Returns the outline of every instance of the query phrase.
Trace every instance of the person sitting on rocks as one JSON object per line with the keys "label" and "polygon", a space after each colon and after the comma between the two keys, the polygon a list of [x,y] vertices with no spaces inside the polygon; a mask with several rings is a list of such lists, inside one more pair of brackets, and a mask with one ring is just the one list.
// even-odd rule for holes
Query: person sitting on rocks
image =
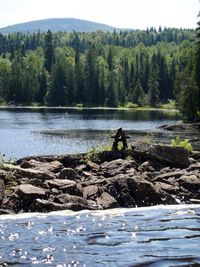
{"label": "person sitting on rocks", "polygon": [[122,150],[126,150],[128,146],[127,143],[127,138],[130,138],[130,136],[126,135],[125,130],[124,132],[122,128],[119,128],[117,131],[117,132],[114,137],[113,135],[111,138],[114,138],[114,142],[113,143],[112,148],[114,151],[118,151],[118,143],[121,142],[122,142],[123,146]]}

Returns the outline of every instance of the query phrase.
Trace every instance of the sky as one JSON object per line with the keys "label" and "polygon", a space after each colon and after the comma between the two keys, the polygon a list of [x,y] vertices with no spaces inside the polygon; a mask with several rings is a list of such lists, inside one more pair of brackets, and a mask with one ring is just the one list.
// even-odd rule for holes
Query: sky
{"label": "sky", "polygon": [[145,29],[148,27],[154,27],[158,28],[160,26],[165,27],[188,28],[196,28],[198,19],[197,16],[200,10],[200,0],[0,0],[0,27],[4,27],[9,25],[41,19],[54,18],[77,18],[106,24],[120,28]]}

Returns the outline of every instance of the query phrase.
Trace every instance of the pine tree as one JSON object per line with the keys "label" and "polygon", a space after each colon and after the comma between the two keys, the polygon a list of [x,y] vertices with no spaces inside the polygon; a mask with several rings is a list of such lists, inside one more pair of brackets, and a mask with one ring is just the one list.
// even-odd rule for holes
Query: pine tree
{"label": "pine tree", "polygon": [[133,91],[132,94],[132,101],[137,104],[140,105],[142,105],[144,97],[145,94],[140,82],[140,80],[138,79],[135,86]]}
{"label": "pine tree", "polygon": [[52,34],[50,30],[48,30],[45,36],[44,49],[45,61],[45,65],[46,69],[50,74],[52,64],[53,54],[54,51],[53,44]]}
{"label": "pine tree", "polygon": [[149,105],[154,107],[155,106],[158,104],[160,100],[159,85],[158,67],[156,59],[156,55],[155,53],[152,57],[151,63],[151,67],[148,80],[148,101]]}

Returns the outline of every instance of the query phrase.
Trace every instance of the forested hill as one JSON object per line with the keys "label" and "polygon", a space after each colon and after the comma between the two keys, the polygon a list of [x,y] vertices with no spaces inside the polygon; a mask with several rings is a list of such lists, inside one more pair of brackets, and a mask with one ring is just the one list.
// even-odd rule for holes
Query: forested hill
{"label": "forested hill", "polygon": [[0,104],[12,103],[17,104],[35,104],[55,106],[108,106],[112,107],[129,105],[148,106],[155,106],[166,103],[170,100],[177,101],[182,112],[186,111],[186,115],[189,120],[195,120],[196,114],[200,114],[200,80],[196,87],[195,77],[199,78],[199,70],[195,69],[197,51],[195,43],[195,30],[159,29],[150,28],[145,31],[121,31],[105,32],[101,31],[88,33],[84,32],[57,32],[53,33],[49,30],[45,33],[15,33],[6,35],[0,34]]}
{"label": "forested hill", "polygon": [[104,31],[112,31],[115,29],[114,28],[108,25],[89,21],[71,18],[55,18],[51,19],[47,19],[28,22],[5,27],[0,29],[0,32],[3,34],[13,33],[16,32],[27,33],[27,32],[31,33],[40,31],[41,32],[47,32],[49,28],[52,32],[64,31],[62,32],[70,32],[74,31],[81,32],[94,32],[99,30]]}

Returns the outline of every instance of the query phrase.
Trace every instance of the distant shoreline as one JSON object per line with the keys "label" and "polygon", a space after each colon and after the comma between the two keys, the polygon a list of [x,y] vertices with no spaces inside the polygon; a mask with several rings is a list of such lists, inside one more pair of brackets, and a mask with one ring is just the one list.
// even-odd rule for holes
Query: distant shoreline
{"label": "distant shoreline", "polygon": [[71,106],[67,107],[63,106],[57,107],[59,106],[22,106],[7,105],[3,106],[0,106],[0,110],[13,110],[18,109],[18,110],[22,109],[27,110],[40,110],[44,109],[49,110],[55,109],[53,110],[130,110],[128,111],[132,110],[139,111],[139,110],[144,111],[160,111],[177,112],[177,113],[180,112],[176,109],[159,108],[147,107],[136,107],[132,108],[126,107],[75,107]]}

